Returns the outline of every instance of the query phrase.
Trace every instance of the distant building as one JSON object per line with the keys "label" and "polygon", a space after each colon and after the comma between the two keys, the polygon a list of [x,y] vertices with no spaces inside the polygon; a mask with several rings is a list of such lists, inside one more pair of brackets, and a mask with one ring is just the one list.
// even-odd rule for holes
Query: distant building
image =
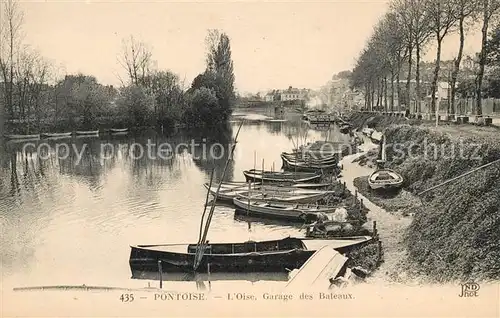
{"label": "distant building", "polygon": [[328,105],[336,107],[344,107],[346,101],[345,99],[346,93],[350,91],[350,84],[348,79],[342,78],[337,78],[339,79],[334,79],[329,82]]}
{"label": "distant building", "polygon": [[266,94],[264,98],[265,101],[268,102],[273,102],[274,100],[274,96],[276,95],[271,92],[270,92]]}

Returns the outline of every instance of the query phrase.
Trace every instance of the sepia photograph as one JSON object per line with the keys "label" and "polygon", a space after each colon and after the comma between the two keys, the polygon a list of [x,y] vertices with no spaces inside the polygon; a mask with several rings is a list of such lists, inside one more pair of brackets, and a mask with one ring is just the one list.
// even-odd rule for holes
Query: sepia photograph
{"label": "sepia photograph", "polygon": [[478,0],[250,1],[0,0],[0,317],[500,317],[500,0]]}

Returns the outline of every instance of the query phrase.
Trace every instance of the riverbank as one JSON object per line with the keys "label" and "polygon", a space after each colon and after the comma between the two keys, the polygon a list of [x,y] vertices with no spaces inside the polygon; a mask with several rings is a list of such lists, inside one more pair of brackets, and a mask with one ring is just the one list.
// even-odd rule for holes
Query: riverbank
{"label": "riverbank", "polygon": [[[401,258],[399,267],[411,276],[431,282],[461,281],[471,279],[482,281],[500,278],[500,265],[497,261],[500,257],[500,234],[498,230],[500,223],[500,164],[496,164],[422,195],[422,206],[416,201],[401,204],[401,200],[378,200],[386,209],[398,211],[403,215],[416,215],[407,229],[403,229],[404,239],[401,247],[406,250],[406,259]],[[412,121],[404,123],[402,118],[385,118],[379,115],[353,114],[351,118],[358,129],[369,123],[373,123],[372,128],[383,131],[387,139],[387,151],[388,167],[401,173],[405,179],[404,188],[408,193],[414,195],[485,164],[500,158],[500,136],[496,127],[456,126],[445,126],[433,127],[423,122]],[[362,178],[355,182],[359,187],[360,192],[369,196]]]}

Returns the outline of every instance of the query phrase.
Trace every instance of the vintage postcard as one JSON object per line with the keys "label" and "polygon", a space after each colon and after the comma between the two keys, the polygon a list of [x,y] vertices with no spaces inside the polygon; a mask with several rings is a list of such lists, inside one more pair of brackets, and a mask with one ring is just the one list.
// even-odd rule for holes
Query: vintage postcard
{"label": "vintage postcard", "polygon": [[500,0],[230,1],[149,1],[95,0],[56,1],[0,0],[0,317],[292,317],[500,317]]}

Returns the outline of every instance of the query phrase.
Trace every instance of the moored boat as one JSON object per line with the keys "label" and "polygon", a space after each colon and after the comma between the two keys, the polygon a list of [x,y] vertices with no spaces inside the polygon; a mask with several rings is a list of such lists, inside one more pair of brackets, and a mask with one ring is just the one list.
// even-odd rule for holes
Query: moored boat
{"label": "moored boat", "polygon": [[243,171],[243,173],[248,181],[252,181],[263,182],[261,181],[270,182],[292,182],[297,183],[308,182],[312,182],[319,181],[322,176],[320,173],[308,172],[282,172],[266,171],[262,171],[254,169]]}
{"label": "moored boat", "polygon": [[307,152],[302,152],[294,152],[290,153],[284,152],[281,155],[282,159],[284,157],[289,160],[301,160],[306,161],[311,163],[324,164],[333,163],[338,161],[339,154],[337,153]]}
{"label": "moored boat", "polygon": [[302,222],[308,219],[318,219],[321,213],[327,214],[336,212],[336,207],[325,206],[310,204],[293,204],[289,203],[272,201],[254,200],[246,198],[235,198],[233,201],[234,205],[241,211],[245,212],[249,215],[271,218],[284,219],[291,221]]}
{"label": "moored boat", "polygon": [[369,176],[368,181],[369,187],[373,190],[383,190],[387,191],[398,190],[402,187],[403,182],[403,178],[400,174],[393,170],[389,169],[379,169],[374,172]]}
{"label": "moored boat", "polygon": [[40,135],[38,134],[22,135],[24,134],[8,134],[3,136],[8,140],[35,140],[40,139]]}
{"label": "moored boat", "polygon": [[128,133],[128,128],[112,128],[108,130],[110,131],[109,132],[113,134],[121,134]]}
{"label": "moored boat", "polygon": [[71,137],[72,133],[70,132],[66,132],[62,133],[42,133],[41,136],[43,138],[62,138]]}
{"label": "moored boat", "polygon": [[97,135],[99,134],[99,130],[95,130],[91,131],[76,131],[75,134],[79,136],[90,136]]}
{"label": "moored boat", "polygon": [[327,171],[333,170],[338,168],[338,164],[337,161],[326,163],[318,163],[312,162],[308,160],[295,160],[283,155],[281,156],[284,170],[297,171],[304,172]]}
{"label": "moored boat", "polygon": [[[295,187],[280,187],[265,185],[254,185],[253,188],[250,184],[250,196],[254,199],[272,200],[286,202],[299,202],[304,203],[315,202],[334,192],[330,191],[297,188]],[[237,197],[248,197],[249,193],[249,188],[246,184],[239,187],[235,187],[225,188],[221,186],[217,198],[221,201],[231,201]],[[209,184],[205,183],[204,185],[214,197],[217,190],[217,186],[209,187]]]}
{"label": "moored boat", "polygon": [[[287,192],[288,188],[293,189],[323,189],[327,188],[332,185],[328,183],[296,183],[289,181],[285,181],[283,182],[274,182],[271,184],[264,184],[265,188],[284,188]],[[249,183],[244,181],[232,181],[228,182],[221,182],[221,189],[239,189],[241,188],[248,189]],[[264,185],[260,182],[250,182],[250,187],[253,189],[260,185]],[[204,187],[208,187],[208,183],[207,185]]]}
{"label": "moored boat", "polygon": [[325,198],[325,197],[334,192],[326,191],[320,191],[313,193],[305,193],[283,192],[259,191],[246,191],[246,192],[237,193],[236,197],[245,200],[251,199],[252,200],[279,202],[294,203],[315,203]]}
{"label": "moored boat", "polygon": [[[251,241],[236,243],[208,243],[199,264],[196,268],[196,272],[207,272],[208,268],[212,272],[284,272],[301,267],[316,251],[324,246],[329,246],[341,253],[345,253],[354,247],[367,241],[366,237],[355,240],[311,240],[288,237],[283,239],[264,241]],[[163,245],[139,245],[131,246],[131,251],[129,262],[132,271],[158,271],[161,265],[162,271],[171,272],[193,272],[198,244],[167,244]]]}

